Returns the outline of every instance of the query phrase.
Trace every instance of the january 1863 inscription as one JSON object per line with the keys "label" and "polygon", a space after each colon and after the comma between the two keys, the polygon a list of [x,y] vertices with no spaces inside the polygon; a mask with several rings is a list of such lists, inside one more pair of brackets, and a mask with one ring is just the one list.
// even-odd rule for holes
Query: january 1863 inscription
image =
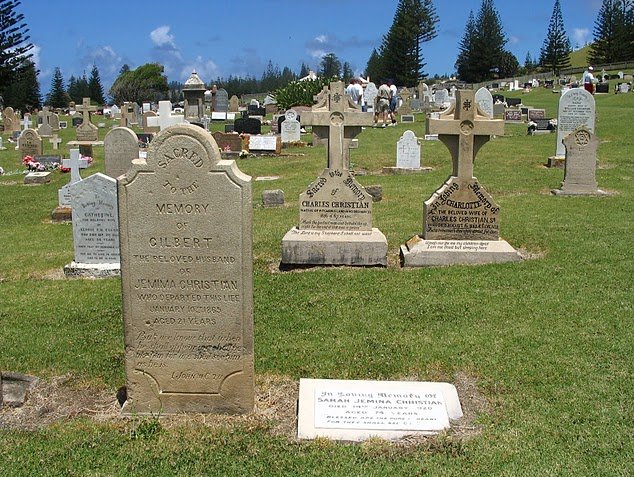
{"label": "january 1863 inscription", "polygon": [[152,142],[145,162],[135,161],[125,176],[119,180],[119,208],[121,232],[123,304],[124,308],[127,397],[123,412],[129,414],[200,412],[242,413],[252,410],[254,397],[253,370],[252,227],[251,178],[239,171],[234,161],[222,160],[212,136],[196,126],[178,125],[163,130]]}

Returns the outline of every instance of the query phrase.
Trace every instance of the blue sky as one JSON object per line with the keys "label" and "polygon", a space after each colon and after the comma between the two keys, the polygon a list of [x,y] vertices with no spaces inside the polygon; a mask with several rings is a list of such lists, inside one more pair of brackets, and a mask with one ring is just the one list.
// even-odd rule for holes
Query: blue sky
{"label": "blue sky", "polygon": [[[378,47],[392,23],[397,0],[239,0],[235,1],[169,0],[23,0],[18,10],[24,14],[35,49],[35,59],[40,72],[40,84],[43,94],[49,90],[53,69],[60,66],[65,82],[73,76],[89,75],[93,64],[97,64],[104,86],[108,89],[124,63],[134,68],[149,62],[158,62],[164,65],[169,80],[185,81],[194,68],[206,84],[219,77],[251,75],[260,78],[269,60],[281,68],[287,66],[298,73],[302,62],[317,70],[322,54],[332,52],[341,60],[349,62],[356,73],[362,73],[373,48]],[[545,37],[555,0],[496,0],[496,4],[508,41],[507,46],[522,64],[528,51],[536,58]],[[437,37],[424,45],[425,71],[431,75],[453,72],[458,48],[470,9],[477,13],[481,0],[434,0],[439,20]],[[566,31],[574,48],[592,40],[592,30],[602,0],[560,0]]]}

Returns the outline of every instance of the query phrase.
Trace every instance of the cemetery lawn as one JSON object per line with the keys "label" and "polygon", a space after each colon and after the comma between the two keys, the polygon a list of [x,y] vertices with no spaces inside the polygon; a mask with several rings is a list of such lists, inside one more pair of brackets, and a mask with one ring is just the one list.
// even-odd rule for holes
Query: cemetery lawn
{"label": "cemetery lawn", "polygon": [[[197,415],[186,418],[119,418],[114,395],[125,384],[120,279],[66,280],[60,270],[73,259],[72,226],[51,223],[49,216],[57,203],[57,191],[70,177],[55,171],[51,184],[25,187],[17,153],[3,135],[6,151],[0,151],[0,164],[9,175],[0,176],[0,369],[39,376],[46,386],[22,411],[0,410],[0,476],[72,475],[363,476],[629,476],[634,472],[634,279],[634,136],[632,128],[634,94],[596,95],[596,135],[600,137],[598,187],[613,194],[605,197],[553,197],[549,191],[560,186],[564,171],[542,167],[554,152],[556,135],[526,136],[526,125],[506,125],[506,136],[493,139],[478,154],[474,174],[501,207],[501,236],[530,258],[520,263],[402,270],[398,265],[398,247],[422,229],[422,204],[450,173],[449,153],[439,141],[423,142],[422,163],[435,169],[423,175],[380,176],[381,167],[396,165],[396,142],[407,128],[424,136],[424,116],[418,115],[414,124],[384,129],[367,128],[359,137],[359,148],[351,152],[351,163],[363,185],[381,184],[384,199],[374,204],[374,223],[389,239],[388,268],[322,268],[280,273],[281,237],[298,222],[298,195],[326,166],[325,147],[284,149],[286,156],[237,159],[240,170],[253,176],[255,343],[257,410],[251,417],[227,418]],[[438,437],[395,443],[372,440],[362,444],[295,440],[294,399],[300,377],[314,378],[443,381],[456,383],[467,418],[451,431]],[[556,118],[558,95],[542,88],[530,93],[508,93]],[[287,206],[274,209],[261,207],[261,191],[280,188],[285,192]],[[81,175],[103,171],[103,148],[95,148],[95,164]],[[75,138],[73,130],[62,130],[63,143]],[[254,181],[257,176],[281,176],[277,181]],[[47,139],[44,152],[53,152]]]}

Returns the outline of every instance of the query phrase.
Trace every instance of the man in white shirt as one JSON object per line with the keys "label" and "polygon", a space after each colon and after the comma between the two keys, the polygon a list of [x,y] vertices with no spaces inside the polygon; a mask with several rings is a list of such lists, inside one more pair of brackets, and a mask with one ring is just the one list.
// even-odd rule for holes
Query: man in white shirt
{"label": "man in white shirt", "polygon": [[592,94],[594,94],[594,84],[596,81],[592,73],[593,69],[593,67],[592,66],[588,66],[588,68],[584,71],[583,76],[583,85],[585,90]]}

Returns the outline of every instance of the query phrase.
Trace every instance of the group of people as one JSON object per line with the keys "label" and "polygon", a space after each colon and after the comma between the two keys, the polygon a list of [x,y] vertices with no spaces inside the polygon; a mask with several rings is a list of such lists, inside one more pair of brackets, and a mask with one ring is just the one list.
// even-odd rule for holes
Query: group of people
{"label": "group of people", "polygon": [[[379,127],[379,117],[381,120],[381,127],[394,126],[397,124],[396,117],[396,111],[398,103],[397,87],[392,80],[382,80],[374,103],[374,127]],[[352,78],[346,89],[346,94],[365,111],[366,107],[364,96],[364,92],[361,80],[357,78]]]}

